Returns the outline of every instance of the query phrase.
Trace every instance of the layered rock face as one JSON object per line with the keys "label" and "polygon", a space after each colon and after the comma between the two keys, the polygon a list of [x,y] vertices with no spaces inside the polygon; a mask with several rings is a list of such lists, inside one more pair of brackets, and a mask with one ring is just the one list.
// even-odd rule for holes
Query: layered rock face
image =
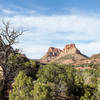
{"label": "layered rock face", "polygon": [[60,49],[52,47],[51,46],[48,50],[48,54],[51,56],[58,56],[61,51]]}
{"label": "layered rock face", "polygon": [[57,49],[59,48],[50,47],[48,50],[48,51],[45,56],[43,56],[40,60],[40,62],[45,63],[53,62],[63,64],[74,63],[74,61],[85,59],[88,58],[82,54],[81,53],[76,47],[75,44],[69,44],[65,46],[63,50]]}
{"label": "layered rock face", "polygon": [[49,62],[56,57],[60,55],[58,54],[60,54],[62,50],[58,49],[59,48],[50,47],[47,52],[45,56],[43,56],[40,60],[41,63],[48,63]]}
{"label": "layered rock face", "polygon": [[68,46],[67,44],[63,50],[64,53],[68,54],[72,54],[79,53],[80,55],[80,51],[76,48],[75,44],[69,44]]}

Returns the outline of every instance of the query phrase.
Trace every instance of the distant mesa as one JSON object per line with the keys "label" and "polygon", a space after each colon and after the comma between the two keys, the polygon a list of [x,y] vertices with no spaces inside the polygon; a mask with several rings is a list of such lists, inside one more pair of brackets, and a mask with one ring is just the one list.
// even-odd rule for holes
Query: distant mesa
{"label": "distant mesa", "polygon": [[46,56],[43,56],[40,60],[41,63],[48,63],[49,62],[56,57],[60,55],[59,54],[63,51],[58,48],[50,47],[45,55]]}
{"label": "distant mesa", "polygon": [[74,63],[74,61],[80,60],[88,58],[88,57],[82,54],[81,53],[78,49],[77,49],[75,44],[68,44],[66,45],[65,46],[63,50],[62,50],[58,48],[52,47],[49,48],[47,52],[40,60],[41,63],[45,63],[46,64],[52,62],[58,63],[61,64]]}

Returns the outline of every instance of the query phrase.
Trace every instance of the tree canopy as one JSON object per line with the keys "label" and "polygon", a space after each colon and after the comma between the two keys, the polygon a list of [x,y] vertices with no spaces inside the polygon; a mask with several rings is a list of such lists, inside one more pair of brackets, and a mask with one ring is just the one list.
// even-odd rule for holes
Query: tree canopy
{"label": "tree canopy", "polygon": [[32,94],[33,90],[33,87],[32,78],[28,77],[24,72],[19,72],[18,76],[15,78],[15,81],[12,86],[13,88],[14,89],[10,91],[9,96],[9,100],[33,100],[33,92]]}

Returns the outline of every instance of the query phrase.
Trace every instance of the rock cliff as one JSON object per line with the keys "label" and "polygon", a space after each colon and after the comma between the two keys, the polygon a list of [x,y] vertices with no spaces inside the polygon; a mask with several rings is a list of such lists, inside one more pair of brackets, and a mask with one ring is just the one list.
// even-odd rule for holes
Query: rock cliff
{"label": "rock cliff", "polygon": [[43,56],[40,60],[41,63],[48,63],[49,62],[56,57],[60,55],[59,54],[63,51],[57,48],[51,47],[50,47],[45,55],[46,56]]}
{"label": "rock cliff", "polygon": [[76,48],[75,44],[68,44],[67,46],[66,44],[63,50],[64,53],[69,54],[73,54],[77,53],[80,54],[80,51]]}
{"label": "rock cliff", "polygon": [[63,50],[57,48],[51,47],[48,49],[48,51],[45,56],[43,56],[40,60],[40,62],[45,63],[53,62],[57,63],[64,64],[74,63],[76,61],[86,59],[87,57],[80,52],[76,47],[75,44],[68,44],[67,46],[66,44]]}

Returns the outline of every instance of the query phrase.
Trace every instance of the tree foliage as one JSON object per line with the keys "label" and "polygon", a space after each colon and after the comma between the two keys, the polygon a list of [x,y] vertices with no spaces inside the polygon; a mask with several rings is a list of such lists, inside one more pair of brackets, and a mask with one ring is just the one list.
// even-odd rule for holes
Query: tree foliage
{"label": "tree foliage", "polygon": [[7,74],[6,72],[7,76],[11,75],[14,76],[18,74],[20,70],[21,71],[24,71],[27,75],[33,77],[31,78],[36,78],[37,66],[36,62],[33,61],[28,59],[28,58],[19,53],[15,53],[17,54],[14,53],[10,54],[10,55],[8,59],[7,66]]}
{"label": "tree foliage", "polygon": [[[100,100],[100,82],[98,80],[99,74],[96,74],[100,72],[97,70],[78,70],[74,69],[71,65],[63,65],[55,64],[51,63],[53,64],[42,65],[39,69],[37,74],[32,70],[31,73],[33,72],[37,78],[34,81],[33,79],[34,86],[30,87],[31,89],[32,100],[57,100],[55,99],[62,100],[64,98],[65,100],[65,98],[70,100],[74,98],[74,99],[79,100]],[[37,65],[31,60],[27,61],[23,64],[27,71],[29,73],[28,69],[33,69],[36,68]],[[15,92],[15,90],[17,90],[18,85],[16,84],[15,84],[12,91],[9,93],[11,93]],[[29,74],[27,74],[25,70],[23,70],[25,74],[26,73],[29,77]],[[20,80],[18,84],[21,84],[21,77]],[[34,75],[30,76],[34,79],[33,77]],[[25,95],[24,91],[22,94]],[[15,86],[16,85],[17,87],[16,88],[14,88]],[[16,83],[17,82],[15,81],[14,83]],[[30,97],[29,100],[31,100]],[[17,94],[18,90],[16,93]],[[22,79],[24,79],[23,77]],[[22,91],[21,89],[20,91]],[[15,79],[16,80],[16,77]]]}
{"label": "tree foliage", "polygon": [[13,85],[13,90],[10,91],[9,96],[9,100],[33,100],[33,86],[32,79],[29,77],[23,72],[19,72],[18,76],[16,77],[14,82]]}
{"label": "tree foliage", "polygon": [[34,96],[34,100],[52,100],[51,89],[49,85],[44,83],[37,82],[34,86],[34,93],[33,91]]}
{"label": "tree foliage", "polygon": [[[99,95],[99,92],[97,90],[97,84],[96,71],[94,70],[76,70],[69,65],[50,64],[44,66],[43,66],[42,66],[38,72],[37,76],[38,78],[39,79],[35,82],[39,82],[39,84],[49,84],[50,87],[52,91],[50,92],[51,94],[52,99],[58,99],[71,97],[78,100],[80,99],[81,100],[100,100],[95,98],[97,98],[97,95],[99,99],[98,93]],[[37,85],[36,83],[35,86]],[[39,90],[38,92],[40,92]]]}

